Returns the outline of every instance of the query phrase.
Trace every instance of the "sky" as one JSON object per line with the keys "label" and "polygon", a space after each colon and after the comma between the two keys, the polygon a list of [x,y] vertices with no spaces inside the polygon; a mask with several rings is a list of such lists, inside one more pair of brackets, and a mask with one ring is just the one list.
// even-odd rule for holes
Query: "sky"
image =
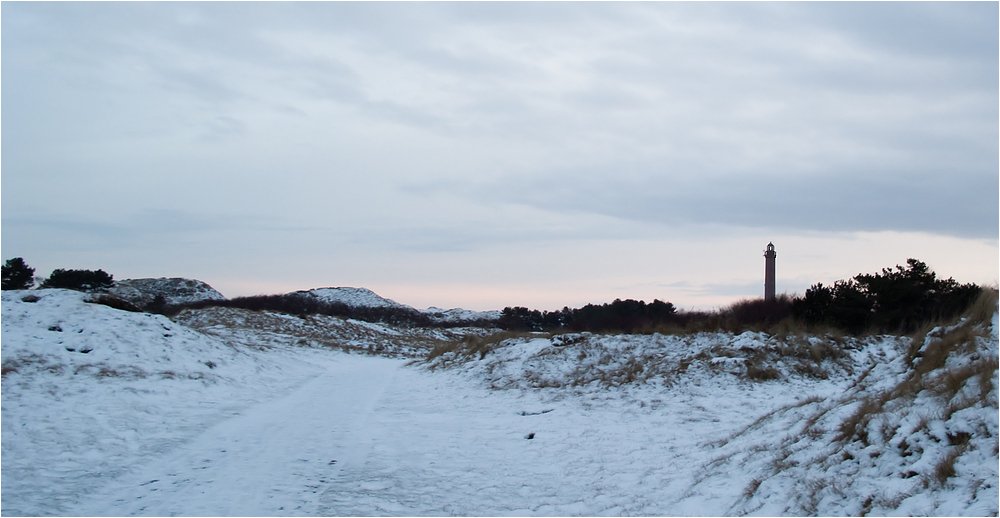
{"label": "sky", "polygon": [[516,305],[548,310],[628,299],[672,301],[680,309],[705,309],[763,295],[764,247],[773,241],[777,252],[777,292],[801,295],[808,287],[921,259],[942,277],[983,284],[997,283],[1000,266],[1000,100],[997,2],[694,3],[564,2],[46,3],[0,3],[2,258],[21,257],[43,277],[55,269],[103,269],[116,278],[185,277],[203,280],[230,297],[334,286],[364,287],[409,306],[487,310]]}

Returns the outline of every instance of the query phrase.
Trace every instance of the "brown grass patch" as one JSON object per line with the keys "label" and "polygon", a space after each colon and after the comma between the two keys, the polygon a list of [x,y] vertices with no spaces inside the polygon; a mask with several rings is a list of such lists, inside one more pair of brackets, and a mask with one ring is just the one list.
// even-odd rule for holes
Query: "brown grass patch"
{"label": "brown grass patch", "polygon": [[932,481],[942,486],[946,483],[948,479],[956,475],[955,464],[957,460],[967,449],[967,445],[961,445],[950,448],[947,454],[938,461],[932,471],[931,475]]}
{"label": "brown grass patch", "polygon": [[963,317],[968,319],[972,324],[982,324],[988,327],[992,322],[992,318],[998,309],[998,299],[1000,299],[1000,291],[997,286],[984,286],[979,296],[963,314]]}
{"label": "brown grass patch", "polygon": [[18,372],[19,363],[14,360],[5,360],[1,366],[0,364],[0,377],[4,377],[8,374],[13,372],[14,373]]}
{"label": "brown grass patch", "polygon": [[450,341],[441,341],[431,349],[424,361],[430,361],[445,354],[454,352],[466,357],[476,355],[482,360],[491,351],[498,347],[506,340],[521,338],[550,338],[551,334],[524,332],[503,331],[492,335],[482,336],[466,336],[458,340]]}
{"label": "brown grass patch", "polygon": [[103,305],[117,309],[132,312],[142,312],[143,310],[137,306],[119,297],[108,294],[101,294],[95,298],[91,298],[86,302]]}

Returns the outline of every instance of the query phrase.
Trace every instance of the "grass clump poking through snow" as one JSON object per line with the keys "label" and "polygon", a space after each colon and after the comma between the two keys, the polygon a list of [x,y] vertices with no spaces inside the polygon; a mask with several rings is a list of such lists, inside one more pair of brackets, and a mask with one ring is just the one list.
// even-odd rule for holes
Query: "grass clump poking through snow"
{"label": "grass clump poking through snow", "polygon": [[504,331],[484,336],[474,335],[469,335],[453,340],[442,341],[431,350],[426,357],[426,361],[430,362],[440,357],[439,361],[431,366],[436,368],[441,363],[446,363],[467,358],[476,357],[480,360],[484,359],[489,352],[497,348],[504,342],[511,339],[520,339],[546,336],[552,336],[548,334],[524,332]]}

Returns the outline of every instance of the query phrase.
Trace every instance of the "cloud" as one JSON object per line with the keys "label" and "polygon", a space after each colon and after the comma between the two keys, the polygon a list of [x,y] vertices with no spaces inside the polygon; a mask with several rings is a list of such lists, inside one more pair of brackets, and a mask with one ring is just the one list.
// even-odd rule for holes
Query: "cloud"
{"label": "cloud", "polygon": [[736,226],[832,231],[926,231],[949,235],[980,238],[995,237],[999,230],[996,215],[1000,209],[995,193],[1000,189],[997,176],[928,171],[862,170],[833,171],[805,176],[753,173],[737,175],[691,177],[649,170],[632,176],[615,174],[628,166],[609,165],[604,168],[564,171],[557,175],[516,177],[470,189],[475,197],[525,204],[539,209],[576,211],[669,225],[711,223]]}
{"label": "cloud", "polygon": [[[304,253],[321,269],[330,255],[358,256],[358,267],[381,273],[396,268],[382,256],[489,263],[498,249],[528,250],[543,247],[560,257],[590,254],[611,266],[619,242],[699,238],[696,248],[739,235],[763,236],[776,228],[794,234],[893,230],[995,240],[1000,147],[997,3],[35,3],[2,3],[4,228],[7,246],[59,247],[60,253],[101,241],[117,252],[133,246],[136,258],[192,248],[231,261]],[[607,279],[606,286],[650,284],[648,279]],[[437,282],[457,269],[441,266]],[[566,276],[562,264],[550,276]]]}

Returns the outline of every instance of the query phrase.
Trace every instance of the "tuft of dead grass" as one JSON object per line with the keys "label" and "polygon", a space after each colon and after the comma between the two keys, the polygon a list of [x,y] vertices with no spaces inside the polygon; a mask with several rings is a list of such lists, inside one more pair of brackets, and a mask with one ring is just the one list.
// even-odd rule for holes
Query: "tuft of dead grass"
{"label": "tuft of dead grass", "polygon": [[981,324],[985,327],[991,326],[993,315],[998,311],[998,300],[1000,300],[1000,291],[996,285],[991,286],[984,286],[981,293],[963,314],[963,317],[975,324]]}
{"label": "tuft of dead grass", "polygon": [[143,310],[134,304],[119,297],[105,293],[103,293],[97,296],[89,298],[86,302],[96,304],[104,305],[115,309],[132,312],[142,312]]}
{"label": "tuft of dead grass", "polygon": [[431,349],[424,361],[427,362],[449,353],[456,353],[463,356],[479,355],[479,359],[484,359],[486,355],[507,340],[520,338],[551,337],[551,334],[525,332],[503,331],[485,336],[479,336],[469,335],[457,340],[441,341]]}
{"label": "tuft of dead grass", "polygon": [[758,362],[747,363],[746,372],[748,378],[755,381],[764,381],[780,379],[781,375],[779,371],[770,365],[763,365]]}
{"label": "tuft of dead grass", "polygon": [[957,460],[968,449],[966,444],[951,447],[947,454],[942,457],[935,465],[931,473],[929,482],[936,483],[940,486],[944,485],[948,479],[956,475],[955,465]]}
{"label": "tuft of dead grass", "polygon": [[14,373],[18,372],[19,363],[15,360],[5,360],[0,367],[0,377],[4,377],[8,374],[13,372]]}

